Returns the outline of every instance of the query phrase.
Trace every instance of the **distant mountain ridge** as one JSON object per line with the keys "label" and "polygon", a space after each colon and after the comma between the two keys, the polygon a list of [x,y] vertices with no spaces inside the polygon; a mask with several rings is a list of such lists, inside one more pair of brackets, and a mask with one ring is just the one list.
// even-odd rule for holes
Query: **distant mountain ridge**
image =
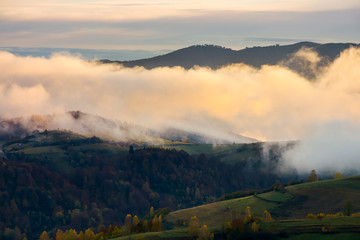
{"label": "distant mountain ridge", "polygon": [[[170,67],[179,66],[188,69],[192,68],[196,66],[207,67],[214,69],[236,63],[243,63],[257,68],[263,65],[275,65],[289,60],[298,51],[303,48],[308,48],[316,52],[322,60],[320,66],[332,61],[339,56],[342,51],[352,46],[360,47],[360,44],[348,43],[330,43],[322,44],[311,42],[300,42],[295,44],[281,46],[277,44],[271,46],[246,48],[241,50],[231,50],[233,49],[212,45],[196,45],[174,51],[167,54],[145,59],[129,61],[119,61],[101,60],[102,63],[117,63],[129,68],[139,66],[149,69],[160,67]],[[286,65],[291,69],[303,75],[307,76],[308,74],[296,64]]]}

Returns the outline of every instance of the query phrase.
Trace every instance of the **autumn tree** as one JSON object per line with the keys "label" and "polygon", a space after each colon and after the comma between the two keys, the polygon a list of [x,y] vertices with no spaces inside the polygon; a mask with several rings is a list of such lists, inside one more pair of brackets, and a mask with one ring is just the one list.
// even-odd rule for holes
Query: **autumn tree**
{"label": "autumn tree", "polygon": [[150,217],[153,217],[154,215],[154,208],[155,207],[151,206],[150,211]]}
{"label": "autumn tree", "polygon": [[70,229],[66,231],[65,234],[65,240],[77,240],[77,236],[78,237],[77,233],[74,229]]}
{"label": "autumn tree", "polygon": [[85,239],[88,240],[94,240],[95,238],[95,234],[91,229],[87,229],[84,234],[85,235]]}
{"label": "autumn tree", "polygon": [[309,182],[318,181],[318,177],[316,171],[317,170],[312,169],[314,170],[311,170],[309,177],[308,175],[308,180]]}
{"label": "autumn tree", "polygon": [[343,178],[343,174],[342,176],[341,172],[336,172],[335,175],[335,179],[339,179]]}
{"label": "autumn tree", "polygon": [[125,222],[125,226],[127,234],[130,234],[131,232],[132,222],[132,218],[131,214],[127,214],[126,217]]}
{"label": "autumn tree", "polygon": [[270,213],[266,210],[265,209],[263,216],[264,214],[264,221],[266,222],[273,221],[273,220]]}
{"label": "autumn tree", "polygon": [[258,224],[254,221],[251,226],[251,230],[254,232],[258,232],[259,228]]}
{"label": "autumn tree", "polygon": [[252,217],[251,210],[250,206],[247,206],[245,209],[245,222],[247,223],[251,221]]}
{"label": "autumn tree", "polygon": [[198,240],[209,240],[211,239],[211,235],[209,230],[207,226],[208,225],[203,225],[200,230],[199,233]]}
{"label": "autumn tree", "polygon": [[58,229],[56,233],[55,240],[65,240],[65,235],[63,231],[59,229]]}
{"label": "autumn tree", "polygon": [[132,226],[133,232],[137,232],[139,231],[138,226],[140,222],[136,214],[133,218],[132,222]]}
{"label": "autumn tree", "polygon": [[48,231],[43,231],[43,232],[40,236],[40,240],[50,240],[49,236],[47,232]]}
{"label": "autumn tree", "polygon": [[192,216],[194,217],[191,217],[189,221],[189,225],[188,229],[189,235],[193,237],[198,235],[199,231],[199,222],[196,216]]}
{"label": "autumn tree", "polygon": [[162,216],[161,214],[158,218],[159,230],[160,231],[164,230],[163,229]]}
{"label": "autumn tree", "polygon": [[151,228],[153,232],[160,231],[162,230],[162,226],[161,219],[162,221],[161,215],[158,217],[155,215],[152,221],[152,226]]}

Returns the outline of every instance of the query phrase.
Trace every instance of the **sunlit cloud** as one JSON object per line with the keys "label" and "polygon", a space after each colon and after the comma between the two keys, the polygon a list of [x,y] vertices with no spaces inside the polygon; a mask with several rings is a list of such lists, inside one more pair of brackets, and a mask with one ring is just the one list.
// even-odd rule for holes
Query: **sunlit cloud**
{"label": "sunlit cloud", "polygon": [[[263,140],[279,140],[300,139],[313,131],[314,127],[328,121],[339,120],[360,122],[360,111],[358,106],[360,87],[359,81],[360,71],[353,63],[360,61],[360,50],[352,49],[343,53],[339,59],[325,69],[323,73],[319,73],[316,81],[312,82],[281,66],[263,66],[260,70],[244,65],[234,65],[215,70],[204,68],[185,70],[181,68],[158,68],[151,70],[140,68],[129,69],[111,65],[96,65],[68,55],[55,55],[49,59],[42,58],[20,57],[4,52],[0,53],[0,66],[2,74],[0,78],[1,93],[0,113],[2,117],[14,117],[32,114],[49,114],[62,111],[77,110],[157,128],[174,125],[185,125],[189,128],[203,126],[206,119],[220,123],[219,127],[234,132]],[[304,51],[301,56],[307,56],[310,60],[314,58],[313,53]],[[213,129],[218,126],[210,125],[208,129]]]}

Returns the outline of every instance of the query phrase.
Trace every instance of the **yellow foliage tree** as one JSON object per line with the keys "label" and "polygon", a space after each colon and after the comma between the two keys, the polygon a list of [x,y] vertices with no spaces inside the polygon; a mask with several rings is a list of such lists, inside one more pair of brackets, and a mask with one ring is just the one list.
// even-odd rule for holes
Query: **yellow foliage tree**
{"label": "yellow foliage tree", "polygon": [[199,233],[198,240],[210,240],[211,236],[210,232],[207,226],[208,225],[203,225],[200,230]]}
{"label": "yellow foliage tree", "polygon": [[65,240],[65,235],[63,231],[59,229],[58,229],[56,233],[55,240]]}
{"label": "yellow foliage tree", "polygon": [[140,222],[136,214],[133,219],[132,224],[134,227],[138,227],[137,226]]}
{"label": "yellow foliage tree", "polygon": [[49,237],[48,233],[46,231],[42,231],[44,232],[40,235],[40,240],[50,240]]}
{"label": "yellow foliage tree", "polygon": [[150,217],[153,217],[155,215],[154,212],[154,208],[155,207],[151,206],[150,211]]}
{"label": "yellow foliage tree", "polygon": [[95,238],[95,234],[91,229],[87,229],[84,234],[85,235],[85,239],[88,240],[94,240]]}
{"label": "yellow foliage tree", "polygon": [[255,222],[253,222],[251,228],[253,232],[258,232],[259,228],[257,223]]}
{"label": "yellow foliage tree", "polygon": [[152,221],[152,231],[154,232],[159,231],[159,221],[156,215],[155,215]]}
{"label": "yellow foliage tree", "polygon": [[188,231],[190,236],[197,236],[199,233],[199,222],[196,216],[194,216],[190,218],[189,223]]}
{"label": "yellow foliage tree", "polygon": [[131,214],[128,214],[126,215],[125,224],[126,231],[129,235],[131,232],[132,222],[132,218]]}
{"label": "yellow foliage tree", "polygon": [[74,229],[70,229],[66,231],[65,234],[65,240],[77,240],[77,236],[78,237],[77,233]]}
{"label": "yellow foliage tree", "polygon": [[264,221],[266,222],[273,221],[273,220],[270,213],[266,210],[264,212]]}
{"label": "yellow foliage tree", "polygon": [[340,172],[336,172],[335,175],[335,179],[339,179],[343,178],[343,176]]}
{"label": "yellow foliage tree", "polygon": [[245,222],[247,223],[251,221],[252,217],[251,210],[250,206],[247,206],[245,209]]}
{"label": "yellow foliage tree", "polygon": [[159,227],[158,231],[162,231],[163,229],[162,216],[161,214],[158,218],[158,226],[159,224],[158,229]]}

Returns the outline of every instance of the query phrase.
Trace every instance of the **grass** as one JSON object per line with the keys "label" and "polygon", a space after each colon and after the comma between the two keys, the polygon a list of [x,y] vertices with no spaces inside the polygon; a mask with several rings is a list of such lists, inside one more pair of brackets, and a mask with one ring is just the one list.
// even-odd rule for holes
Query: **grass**
{"label": "grass", "polygon": [[351,177],[339,179],[335,179],[323,180],[314,182],[310,182],[296,185],[293,185],[286,188],[288,189],[297,189],[311,187],[326,187],[348,189],[360,190],[360,177],[358,176],[354,176],[356,177]]}
{"label": "grass", "polygon": [[219,227],[227,221],[231,221],[231,214],[244,214],[245,209],[248,205],[255,215],[261,216],[265,210],[271,211],[279,207],[281,203],[292,197],[292,195],[288,193],[269,192],[269,193],[260,194],[257,196],[251,196],[223,201],[217,202],[196,207],[172,212],[166,217],[166,220],[173,223],[187,223],[192,216],[197,216],[198,219],[201,225],[207,224],[210,227]]}

